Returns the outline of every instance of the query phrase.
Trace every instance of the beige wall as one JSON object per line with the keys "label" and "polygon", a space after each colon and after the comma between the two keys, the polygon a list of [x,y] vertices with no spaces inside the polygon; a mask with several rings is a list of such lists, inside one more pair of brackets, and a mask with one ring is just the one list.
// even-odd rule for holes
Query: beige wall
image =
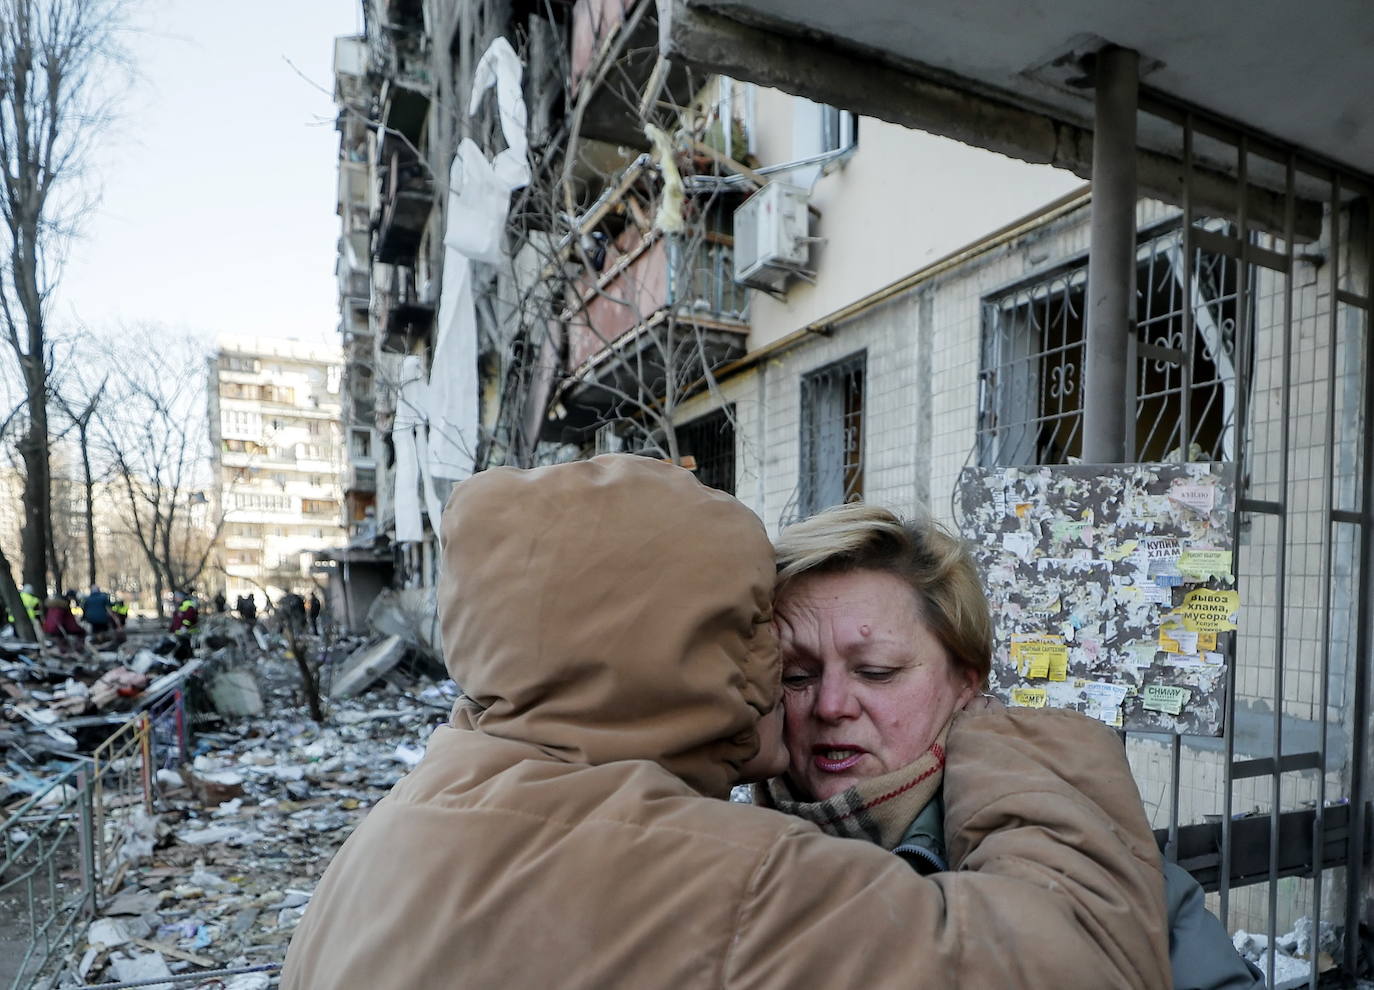
{"label": "beige wall", "polygon": [[[752,300],[750,349],[766,344],[851,303],[1082,186],[1077,176],[1046,166],[1031,165],[945,139],[865,117],[860,121],[858,147],[846,161],[816,181],[811,201],[822,215],[813,221],[813,234],[826,240],[813,248],[814,287],[799,279],[789,283],[784,301],[754,291]],[[760,89],[755,91],[753,149],[763,168],[792,160],[795,98],[777,91]],[[783,172],[772,177],[796,180],[802,174]]]}

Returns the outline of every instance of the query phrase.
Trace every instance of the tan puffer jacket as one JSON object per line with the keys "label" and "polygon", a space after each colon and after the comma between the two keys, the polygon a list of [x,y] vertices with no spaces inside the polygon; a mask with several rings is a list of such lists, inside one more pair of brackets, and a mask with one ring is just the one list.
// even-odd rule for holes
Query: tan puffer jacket
{"label": "tan puffer jacket", "polygon": [[769,619],[772,553],[759,521],[736,500],[701,487],[686,471],[638,458],[615,456],[528,472],[491,470],[458,485],[444,518],[446,574],[441,610],[448,668],[476,703],[432,735],[425,758],[365,819],[327,870],[289,949],[282,986],[291,990],[339,988],[573,988],[1168,987],[1169,967],[1158,857],[1118,741],[1106,728],[1070,713],[1022,712],[961,717],[948,736],[948,849],[959,871],[924,879],[875,845],[824,836],[811,825],[772,811],[721,800],[758,743],[753,724],[778,696],[777,659]]}

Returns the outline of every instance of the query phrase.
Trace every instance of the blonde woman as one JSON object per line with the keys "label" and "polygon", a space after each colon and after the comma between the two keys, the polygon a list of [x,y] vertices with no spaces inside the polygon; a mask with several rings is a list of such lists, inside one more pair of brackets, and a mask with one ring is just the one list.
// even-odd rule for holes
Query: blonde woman
{"label": "blonde woman", "polygon": [[[974,564],[962,543],[933,522],[906,522],[887,510],[861,503],[831,508],[785,530],[775,545],[778,584],[774,606],[781,656],[788,772],[754,789],[758,802],[811,821],[828,834],[870,841],[899,855],[923,876],[964,866],[946,844],[945,798],[992,803],[1003,797],[992,789],[1001,779],[989,774],[986,795],[947,794],[944,782],[950,729],[971,704],[983,707],[992,650],[990,610]],[[1258,974],[1235,952],[1220,923],[1205,910],[1201,888],[1176,864],[1162,864],[1154,849],[1149,850],[1167,896],[1174,987],[1234,990],[1262,985]],[[1004,729],[1016,746],[1035,746],[1039,729],[1053,732],[1083,718],[1069,713],[1020,712]],[[1125,912],[1106,912],[1083,922],[1110,930],[1149,922]],[[961,787],[979,787],[979,775],[965,773]],[[1031,776],[1019,783],[1031,795],[1041,782]]]}

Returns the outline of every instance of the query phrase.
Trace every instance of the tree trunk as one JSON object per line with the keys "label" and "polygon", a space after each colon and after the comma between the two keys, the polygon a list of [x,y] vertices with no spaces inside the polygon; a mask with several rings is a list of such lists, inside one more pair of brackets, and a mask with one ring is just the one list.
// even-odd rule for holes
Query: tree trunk
{"label": "tree trunk", "polygon": [[93,515],[93,482],[89,451],[88,423],[83,423],[80,429],[80,440],[84,473],[85,495],[85,523],[87,548],[88,584],[93,586],[97,583],[96,566],[96,554]]}
{"label": "tree trunk", "polygon": [[49,571],[52,581],[54,594],[60,595],[65,589],[66,583],[65,567],[66,563],[65,558],[61,553],[55,535],[54,517],[51,500],[51,477],[49,473],[49,497],[47,517],[47,545],[49,560]]}
{"label": "tree trunk", "polygon": [[16,634],[21,641],[30,642],[38,642],[38,638],[20,597],[19,587],[14,583],[10,563],[0,549],[0,595],[12,619]]}
{"label": "tree trunk", "polygon": [[[50,491],[45,376],[41,371],[35,376],[27,366],[34,362],[26,361],[25,376],[28,386],[29,429],[21,447],[25,471],[24,496],[24,524],[22,529],[23,583],[31,586],[39,597],[45,597],[48,584],[48,573],[50,518]],[[37,359],[41,366],[41,352]]]}
{"label": "tree trunk", "polygon": [[301,679],[303,693],[312,719],[317,723],[323,723],[324,715],[320,697],[318,679],[298,639],[294,625],[294,617],[287,614],[284,618],[284,629],[290,650],[298,667]]}

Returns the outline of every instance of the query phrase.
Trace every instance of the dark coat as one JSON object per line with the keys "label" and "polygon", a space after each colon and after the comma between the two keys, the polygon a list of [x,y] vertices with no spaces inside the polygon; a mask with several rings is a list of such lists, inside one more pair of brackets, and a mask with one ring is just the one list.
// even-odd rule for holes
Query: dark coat
{"label": "dark coat", "polygon": [[[1167,916],[1169,924],[1170,962],[1175,990],[1264,990],[1263,974],[1237,953],[1221,922],[1207,910],[1203,891],[1194,878],[1177,864],[1165,861],[1163,865]],[[894,851],[924,876],[948,868],[944,839],[942,795],[937,795],[916,818]]]}

